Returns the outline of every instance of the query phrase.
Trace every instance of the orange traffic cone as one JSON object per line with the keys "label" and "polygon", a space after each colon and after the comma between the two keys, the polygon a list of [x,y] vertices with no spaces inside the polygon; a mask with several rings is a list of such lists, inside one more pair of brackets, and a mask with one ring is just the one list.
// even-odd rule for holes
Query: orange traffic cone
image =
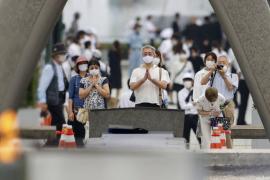
{"label": "orange traffic cone", "polygon": [[223,128],[223,124],[219,123],[218,125],[219,131],[220,129],[220,134],[221,146],[222,148],[226,148],[226,139],[225,130]]}
{"label": "orange traffic cone", "polygon": [[67,128],[66,135],[65,148],[76,148],[76,144],[73,130],[71,125],[68,125]]}
{"label": "orange traffic cone", "polygon": [[59,147],[61,148],[65,148],[65,145],[67,137],[67,131],[68,125],[67,124],[63,124],[63,127],[61,132],[57,132],[60,134],[61,134],[60,140],[59,143]]}
{"label": "orange traffic cone", "polygon": [[218,127],[213,127],[213,129],[211,137],[211,141],[210,148],[213,149],[221,149],[220,133],[220,131]]}

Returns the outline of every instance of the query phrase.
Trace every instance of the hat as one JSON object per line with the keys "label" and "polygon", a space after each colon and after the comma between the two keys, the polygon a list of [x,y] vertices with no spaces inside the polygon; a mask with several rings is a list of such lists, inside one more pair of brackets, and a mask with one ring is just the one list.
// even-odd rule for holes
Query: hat
{"label": "hat", "polygon": [[86,57],[82,56],[79,56],[76,60],[76,65],[83,63],[88,63],[88,59],[87,61]]}
{"label": "hat", "polygon": [[194,77],[192,73],[185,73],[183,76],[183,81],[186,80],[194,80]]}
{"label": "hat", "polygon": [[76,73],[79,73],[79,68],[78,67],[79,65],[85,63],[83,64],[88,64],[88,59],[87,61],[86,57],[82,56],[77,56],[76,61],[75,69],[74,69]]}
{"label": "hat", "polygon": [[162,30],[160,34],[161,37],[165,39],[170,39],[171,38],[173,34],[173,30],[171,28],[167,28],[163,30]]}
{"label": "hat", "polygon": [[97,58],[95,59],[100,60],[102,58],[102,54],[101,51],[96,49],[96,50],[93,51],[93,53],[92,57]]}
{"label": "hat", "polygon": [[52,49],[52,55],[65,54],[66,54],[66,49],[64,44],[62,43],[58,43],[54,45]]}

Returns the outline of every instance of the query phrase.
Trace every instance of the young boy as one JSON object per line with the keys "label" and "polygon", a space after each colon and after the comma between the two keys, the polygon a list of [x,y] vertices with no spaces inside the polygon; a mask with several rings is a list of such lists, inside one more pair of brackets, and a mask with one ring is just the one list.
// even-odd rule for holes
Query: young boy
{"label": "young boy", "polygon": [[[184,137],[186,141],[186,145],[188,149],[189,148],[190,136],[191,129],[196,134],[197,127],[198,121],[198,112],[192,100],[193,92],[193,82],[194,84],[193,75],[190,73],[185,73],[183,77],[183,81],[184,87],[178,94],[178,99],[180,108],[185,111],[184,128]],[[201,142],[200,138],[199,137],[198,140],[200,144]]]}
{"label": "young boy", "polygon": [[212,87],[210,87],[206,89],[205,94],[198,99],[196,103],[197,103],[197,107],[198,113],[200,117],[200,122],[202,134],[202,148],[205,149],[209,149],[210,147],[211,139],[211,135],[210,118],[213,117],[222,117],[220,106],[224,105],[225,101],[225,99],[223,95],[219,94],[217,89]]}

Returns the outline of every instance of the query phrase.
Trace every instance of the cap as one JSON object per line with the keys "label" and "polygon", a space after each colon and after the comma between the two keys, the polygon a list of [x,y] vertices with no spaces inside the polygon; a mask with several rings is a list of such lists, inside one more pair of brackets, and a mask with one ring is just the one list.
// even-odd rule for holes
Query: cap
{"label": "cap", "polygon": [[62,43],[58,43],[54,45],[52,49],[52,55],[65,54],[66,54],[66,49],[64,44]]}
{"label": "cap", "polygon": [[76,60],[76,65],[80,64],[81,63],[88,63],[88,61],[85,56],[79,56]]}
{"label": "cap", "polygon": [[160,35],[162,38],[166,39],[170,39],[172,37],[173,33],[173,32],[172,28],[167,28],[163,30],[162,31]]}
{"label": "cap", "polygon": [[96,50],[93,51],[93,53],[92,57],[93,57],[99,60],[101,59],[102,55],[101,51],[96,49]]}
{"label": "cap", "polygon": [[195,80],[194,79],[194,77],[192,73],[185,73],[183,76],[183,81],[187,79]]}

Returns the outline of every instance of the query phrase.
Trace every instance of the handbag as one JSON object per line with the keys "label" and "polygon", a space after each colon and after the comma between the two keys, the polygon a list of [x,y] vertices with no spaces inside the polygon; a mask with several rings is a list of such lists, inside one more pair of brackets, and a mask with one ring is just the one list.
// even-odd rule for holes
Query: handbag
{"label": "handbag", "polygon": [[81,122],[82,124],[86,124],[86,123],[89,119],[89,113],[88,109],[82,108],[81,107],[78,111],[77,115],[76,116],[77,121]]}
{"label": "handbag", "polygon": [[[160,87],[159,89],[159,96],[160,108],[162,109],[166,109],[167,108],[165,103],[162,98],[162,91]],[[159,68],[159,81],[161,81],[162,70],[163,69]]]}

